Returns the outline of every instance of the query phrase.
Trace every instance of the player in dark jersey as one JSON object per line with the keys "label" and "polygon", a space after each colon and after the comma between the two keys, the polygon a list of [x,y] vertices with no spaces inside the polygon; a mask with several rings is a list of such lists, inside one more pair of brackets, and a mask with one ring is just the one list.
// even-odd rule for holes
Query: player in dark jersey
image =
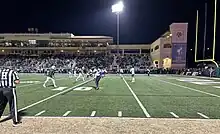
{"label": "player in dark jersey", "polygon": [[95,78],[96,90],[99,90],[99,83],[101,79],[102,78],[106,76],[104,75],[108,72],[104,69],[96,69],[98,70],[94,70],[96,71],[95,74]]}
{"label": "player in dark jersey", "polygon": [[43,85],[43,87],[46,87],[46,83],[50,80],[53,82],[54,87],[57,87],[54,79],[55,71],[55,66],[52,66],[50,70],[49,68],[46,73],[47,78],[46,79]]}

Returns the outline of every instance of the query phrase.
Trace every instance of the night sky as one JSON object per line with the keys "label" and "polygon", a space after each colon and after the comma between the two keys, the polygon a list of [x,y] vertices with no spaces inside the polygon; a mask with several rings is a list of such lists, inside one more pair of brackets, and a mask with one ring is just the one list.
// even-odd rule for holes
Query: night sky
{"label": "night sky", "polygon": [[[39,29],[39,32],[70,32],[76,35],[103,35],[116,37],[116,15],[111,12],[111,5],[117,2],[117,0],[38,0],[34,1],[30,0],[7,0],[1,1],[1,6],[0,10],[1,14],[0,33],[19,32],[27,32],[27,27],[35,27]],[[120,17],[120,43],[151,43],[167,30],[169,29],[169,25],[173,22],[188,22],[189,24],[188,49],[194,48],[195,36],[196,9],[200,9],[200,15],[201,19],[200,28],[199,43],[200,47],[203,46],[204,12],[205,0],[124,0],[125,8]],[[213,21],[214,0],[209,0],[208,2],[207,41],[206,43],[211,52],[212,39]],[[219,35],[220,30],[218,30],[216,35]],[[207,51],[206,58],[210,55]],[[219,43],[218,39],[216,45],[220,44]]]}

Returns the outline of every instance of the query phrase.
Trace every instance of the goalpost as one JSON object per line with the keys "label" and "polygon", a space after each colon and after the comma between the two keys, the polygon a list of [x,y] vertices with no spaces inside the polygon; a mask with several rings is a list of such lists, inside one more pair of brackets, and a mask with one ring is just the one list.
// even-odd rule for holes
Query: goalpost
{"label": "goalpost", "polygon": [[[214,17],[214,26],[213,33],[214,31],[213,38],[213,44],[212,48],[213,46],[212,58],[210,59],[204,59],[204,58],[200,60],[197,59],[197,55],[198,39],[198,31],[199,15],[199,11],[197,10],[196,25],[196,34],[195,49],[195,61],[196,63],[201,62],[213,62],[216,66],[217,67],[216,72],[217,77],[219,77],[220,75],[220,69],[218,64],[215,60],[215,55],[216,39],[216,26],[217,10],[217,0],[215,0]],[[205,42],[204,43],[205,45]]]}

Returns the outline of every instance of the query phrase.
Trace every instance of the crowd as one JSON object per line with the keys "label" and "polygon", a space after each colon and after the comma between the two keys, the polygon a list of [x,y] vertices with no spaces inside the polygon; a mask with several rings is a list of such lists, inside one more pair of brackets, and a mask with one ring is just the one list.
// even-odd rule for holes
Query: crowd
{"label": "crowd", "polygon": [[105,68],[109,71],[113,71],[112,70],[113,63],[116,63],[119,68],[123,68],[125,70],[129,70],[133,65],[136,69],[136,70],[140,69],[144,69],[148,67],[150,65],[150,61],[148,56],[130,56],[132,55],[119,56],[100,54],[95,54],[93,55],[80,55],[76,56],[72,55],[64,55],[42,56],[34,57],[20,56],[16,55],[16,56],[11,55],[5,56],[0,57],[0,66],[9,66],[15,69],[19,72],[23,72],[28,73],[33,72],[42,73],[47,69],[54,65],[55,65],[58,72],[62,73],[66,73],[72,70],[76,67],[83,67],[83,66],[88,69],[95,67],[100,67]]}
{"label": "crowd", "polygon": [[109,69],[110,66],[113,62],[113,56],[109,55],[99,54],[95,54],[97,55],[86,55],[77,57],[76,64],[77,67],[81,67],[83,66],[87,68],[97,67],[101,67]]}
{"label": "crowd", "polygon": [[66,42],[58,41],[50,41],[42,40],[34,41],[36,40],[32,40],[28,41],[1,41],[0,44],[1,47],[94,47],[96,46],[101,47],[105,47],[109,44],[108,43],[104,43],[94,42],[93,43],[87,42],[77,41],[79,42],[73,41],[64,41]]}
{"label": "crowd", "polygon": [[117,56],[116,63],[121,67],[119,68],[128,69],[132,67],[130,66],[134,66],[135,68],[139,68],[139,69],[143,68],[150,67],[151,63],[150,56],[148,55],[125,55],[123,56]]}
{"label": "crowd", "polygon": [[68,58],[63,55],[64,56],[59,56],[55,55],[57,56],[43,57],[31,57],[15,56],[11,56],[1,57],[0,60],[0,66],[4,66],[11,67],[19,72],[23,72],[27,73],[34,72],[42,73],[46,70],[45,69],[49,68],[53,65],[56,65],[56,67],[59,72],[63,72],[67,69],[71,68],[74,65],[75,61],[75,57],[70,57]]}

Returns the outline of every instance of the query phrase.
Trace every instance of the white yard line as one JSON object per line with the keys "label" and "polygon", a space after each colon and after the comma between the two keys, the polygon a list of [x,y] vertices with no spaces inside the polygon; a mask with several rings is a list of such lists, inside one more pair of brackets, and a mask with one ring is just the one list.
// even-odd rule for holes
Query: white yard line
{"label": "white yard line", "polygon": [[204,118],[209,119],[209,117],[203,114],[198,112],[197,114],[203,117]]}
{"label": "white yard line", "polygon": [[172,112],[169,113],[175,117],[175,118],[179,118],[179,116]]}
{"label": "white yard line", "polygon": [[71,112],[72,111],[67,111],[63,116],[65,117],[69,115]]}
{"label": "white yard line", "polygon": [[35,115],[36,116],[38,116],[46,112],[45,110],[44,110],[40,112]]}
{"label": "white yard line", "polygon": [[89,116],[94,117],[96,113],[96,112],[97,111],[92,111],[91,115]]}
{"label": "white yard line", "polygon": [[218,95],[207,92],[199,90],[185,86],[177,84],[170,82],[162,80],[157,80],[171,85],[173,85],[179,87],[184,88],[197,92],[201,93],[215,97],[216,97],[220,98],[220,96]]}
{"label": "white yard line", "polygon": [[60,92],[46,98],[36,102],[23,108],[17,111],[19,112],[27,109],[39,104],[53,98],[57,96],[65,93],[68,92],[73,89],[83,85],[93,80],[94,79],[90,79],[90,80],[84,82],[72,87]]}
{"label": "white yard line", "polygon": [[122,117],[122,111],[118,111],[118,117]]}
{"label": "white yard line", "polygon": [[145,115],[145,116],[149,118],[150,117],[151,117],[149,113],[148,113],[146,109],[143,105],[142,103],[132,89],[122,75],[123,80],[132,94],[135,99],[141,108]]}

